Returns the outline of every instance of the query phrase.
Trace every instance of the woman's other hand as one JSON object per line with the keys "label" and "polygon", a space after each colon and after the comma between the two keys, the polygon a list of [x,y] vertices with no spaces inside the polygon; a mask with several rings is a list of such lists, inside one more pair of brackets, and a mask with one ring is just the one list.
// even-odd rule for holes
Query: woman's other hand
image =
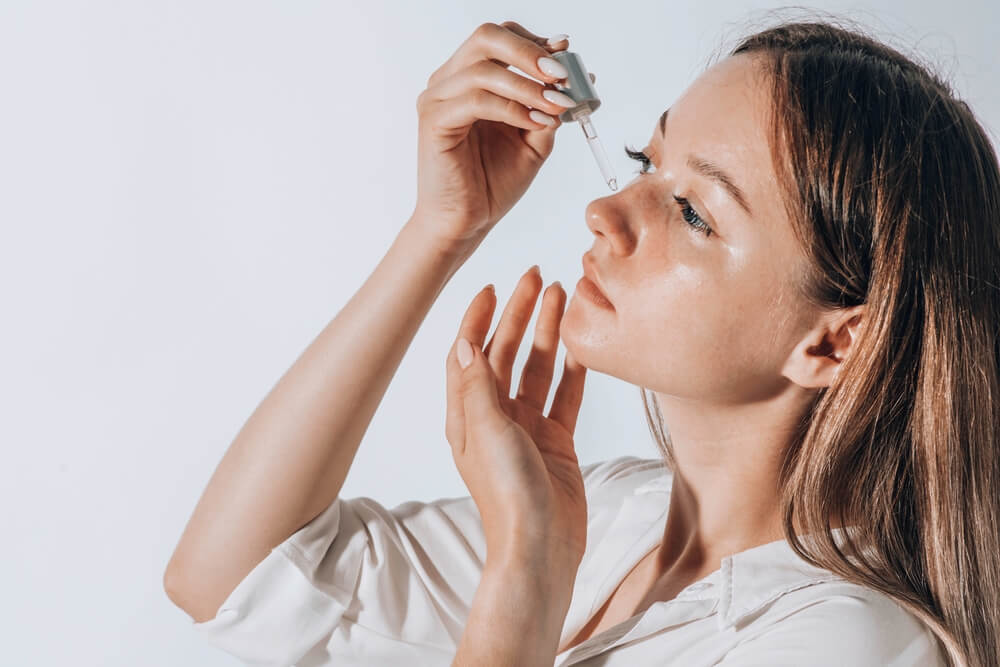
{"label": "woman's other hand", "polygon": [[[500,24],[483,23],[428,80],[427,88],[418,96],[418,192],[414,216],[422,221],[428,233],[447,247],[476,248],[494,225],[523,195],[553,148],[555,131],[561,124],[558,117],[573,101],[554,89],[553,83],[565,79],[566,69],[548,55],[569,46],[564,35],[551,46],[545,37],[537,36],[513,21]],[[515,67],[540,81],[515,73],[509,67]],[[545,90],[550,97],[568,103],[563,106],[543,96]]]}
{"label": "woman's other hand", "polygon": [[[495,558],[538,556],[545,562],[578,565],[586,547],[587,507],[584,486],[573,442],[573,434],[583,394],[586,368],[576,363],[567,350],[563,372],[547,417],[542,414],[551,386],[566,292],[555,282],[545,292],[535,329],[534,343],[523,370],[516,398],[509,398],[513,363],[542,286],[541,274],[534,267],[521,278],[487,347],[481,349],[491,324],[497,297],[488,287],[476,295],[462,320],[458,338],[447,359],[448,402],[446,432],[456,465],[482,516],[488,553]],[[471,352],[471,363],[465,368],[458,362]],[[463,352],[460,348],[462,338],[472,345]]]}

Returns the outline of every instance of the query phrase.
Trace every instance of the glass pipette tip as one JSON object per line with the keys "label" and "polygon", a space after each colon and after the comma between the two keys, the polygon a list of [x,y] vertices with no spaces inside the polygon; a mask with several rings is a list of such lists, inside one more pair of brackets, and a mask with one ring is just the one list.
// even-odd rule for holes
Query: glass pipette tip
{"label": "glass pipette tip", "polygon": [[617,179],[603,146],[597,135],[589,114],[580,115],[578,120],[601,172],[603,178],[611,190],[617,191]]}

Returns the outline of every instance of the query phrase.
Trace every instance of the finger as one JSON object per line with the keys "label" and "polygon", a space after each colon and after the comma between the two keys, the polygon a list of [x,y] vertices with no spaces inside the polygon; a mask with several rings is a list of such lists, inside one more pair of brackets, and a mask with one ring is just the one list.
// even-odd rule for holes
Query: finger
{"label": "finger", "polygon": [[565,359],[563,373],[556,391],[548,417],[563,425],[569,433],[573,435],[583,395],[586,373],[586,368],[578,363],[567,349]]}
{"label": "finger", "polygon": [[497,299],[494,284],[489,284],[477,293],[471,302],[462,319],[456,339],[464,337],[474,345],[482,347],[490,328],[495,310]]}
{"label": "finger", "polygon": [[555,282],[546,289],[536,324],[533,344],[522,373],[517,398],[534,407],[540,412],[544,410],[544,406],[550,390],[559,340],[559,325],[566,302],[566,294],[560,283]]}
{"label": "finger", "polygon": [[[554,146],[555,138],[555,130],[563,124],[557,112],[554,116],[557,122],[553,125],[531,130],[525,130],[523,134],[524,141],[534,150],[536,154],[544,159],[550,155]],[[500,25],[536,43],[540,43],[548,52],[553,53],[564,50],[568,48],[568,35],[558,34],[546,39],[529,31],[519,24],[512,21],[506,21]],[[555,98],[560,102],[575,106],[571,99],[564,99]],[[550,83],[545,89],[553,90]]]}
{"label": "finger", "polygon": [[479,119],[492,120],[530,131],[554,128],[562,124],[558,118],[536,109],[529,109],[518,102],[505,98],[483,89],[476,89],[467,92],[459,97],[429,102],[423,115],[437,128],[444,130],[451,130],[467,127]]}
{"label": "finger", "polygon": [[528,108],[536,108],[550,115],[557,116],[568,108],[576,106],[576,102],[565,94],[489,61],[480,61],[427,89],[424,94],[424,99],[432,101],[458,97],[480,89],[486,90],[502,98],[513,100]]}
{"label": "finger", "polygon": [[506,21],[500,24],[500,25],[523,37],[541,45],[552,52],[563,50],[568,47],[568,35],[564,34],[558,34],[548,38],[536,35],[516,22],[512,21]]}
{"label": "finger", "polygon": [[493,429],[501,429],[507,421],[506,416],[501,407],[494,373],[482,350],[460,338],[457,347],[458,359],[468,364],[462,370],[460,391],[465,414],[466,433],[465,438],[466,445],[474,435],[472,431],[483,433]]}
{"label": "finger", "polygon": [[568,35],[562,34],[555,35],[546,40],[543,45],[552,52],[566,50],[568,47]]}
{"label": "finger", "polygon": [[493,369],[498,381],[498,389],[504,397],[509,397],[513,363],[517,354],[522,339],[533,312],[542,284],[539,268],[535,265],[522,276],[505,308],[494,333],[484,351]]}
{"label": "finger", "polygon": [[[433,73],[427,82],[429,87],[480,60],[490,59],[505,67],[512,65],[529,75],[545,82],[552,83],[563,80],[567,74],[560,64],[555,70],[555,74],[549,74],[542,70],[538,62],[539,58],[550,58],[550,52],[535,39],[526,37],[502,25],[488,22],[479,26],[444,64]],[[507,21],[505,25],[514,23]]]}
{"label": "finger", "polygon": [[466,338],[473,346],[481,347],[489,331],[496,305],[496,296],[492,285],[488,285],[475,296],[466,311],[459,328],[459,333],[448,354],[446,366],[447,405],[445,431],[446,437],[453,448],[461,451],[464,447],[464,436],[465,432],[464,409],[460,395],[461,379],[461,370],[456,357],[456,346],[458,338]]}
{"label": "finger", "polygon": [[[500,25],[505,28],[518,35],[533,42],[544,46],[548,43],[549,39],[545,37],[535,34],[520,24],[514,21],[503,21]],[[569,37],[566,35],[559,35],[559,37]]]}

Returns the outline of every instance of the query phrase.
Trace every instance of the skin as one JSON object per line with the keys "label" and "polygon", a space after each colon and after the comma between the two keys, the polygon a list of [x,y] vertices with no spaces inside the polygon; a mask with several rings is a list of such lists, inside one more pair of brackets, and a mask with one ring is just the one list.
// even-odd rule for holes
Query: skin
{"label": "skin", "polygon": [[[590,202],[585,221],[596,238],[590,253],[600,286],[614,309],[600,308],[575,291],[561,319],[560,336],[568,351],[583,366],[652,390],[667,424],[678,463],[662,543],[636,567],[622,587],[629,602],[619,606],[625,616],[659,598],[669,599],[687,584],[715,571],[725,556],[782,538],[778,499],[778,468],[793,426],[817,390],[831,383],[863,320],[863,307],[821,312],[803,300],[793,288],[806,265],[783,206],[769,150],[767,122],[770,105],[758,60],[743,54],[724,59],[701,75],[670,108],[664,136],[656,126],[645,150],[655,167],[616,193]],[[753,215],[746,213],[721,186],[685,165],[690,152],[719,164],[745,192]],[[714,232],[707,237],[684,221],[673,195],[683,196]]]}
{"label": "skin", "polygon": [[[747,54],[725,58],[701,75],[671,106],[663,135],[656,124],[644,151],[652,160],[651,173],[636,176],[623,190],[590,202],[584,216],[596,239],[587,255],[611,308],[600,307],[576,291],[566,304],[564,289],[556,282],[545,289],[532,350],[523,372],[517,396],[524,399],[540,375],[547,394],[557,335],[575,364],[651,389],[668,427],[677,463],[662,542],[635,566],[604,605],[560,652],[649,607],[653,602],[672,599],[685,586],[719,569],[721,558],[783,538],[777,478],[780,464],[795,424],[819,389],[830,385],[863,326],[865,307],[820,311],[796,291],[807,264],[786,213],[770,154],[768,125],[771,102],[760,61]],[[511,363],[542,288],[541,276],[529,271],[520,280],[485,352],[498,376],[509,379]],[[721,186],[686,166],[689,153],[720,165],[746,194],[750,215]],[[481,341],[492,317],[496,297],[480,295],[473,302],[462,327],[472,340]],[[673,196],[683,197],[713,231],[709,237],[686,222]],[[832,517],[831,526],[842,527],[839,517]]]}
{"label": "skin", "polygon": [[[780,537],[776,528],[774,467],[788,430],[810,389],[828,385],[859,324],[852,313],[811,313],[788,288],[801,265],[771,172],[761,117],[767,105],[747,83],[752,70],[734,60],[722,62],[697,80],[674,106],[667,131],[671,149],[655,134],[648,148],[659,170],[588,206],[587,223],[596,234],[591,256],[615,310],[602,310],[553,284],[546,290],[532,348],[515,398],[523,414],[545,405],[560,337],[568,355],[556,397],[587,367],[653,389],[669,425],[680,464],[662,546],[623,590],[621,612],[641,596],[669,596],[683,579],[716,569],[720,557]],[[196,508],[163,578],[168,595],[199,622],[212,618],[227,595],[279,543],[313,519],[338,496],[363,435],[408,345],[443,287],[507,210],[519,199],[550,152],[561,108],[541,95],[558,79],[541,71],[537,59],[567,46],[566,39],[553,46],[513,22],[481,25],[433,75],[419,99],[418,202],[409,221],[371,276],[262,401],[225,454]],[[498,568],[477,599],[461,658],[506,655],[514,665],[525,651],[551,665],[550,648],[555,648],[574,573],[565,563],[545,570],[546,590],[524,588],[524,563]],[[484,352],[506,392],[512,364],[542,286],[541,275],[530,272],[520,282]],[[686,169],[681,156],[693,148],[726,167],[747,193],[756,215],[748,219],[713,186]],[[462,336],[480,346],[490,327],[496,297],[486,290],[475,299],[462,324]],[[686,195],[719,234],[706,239],[682,225],[669,194]],[[526,638],[522,619],[557,618]],[[553,512],[551,505],[546,520],[564,526],[582,512]],[[530,120],[528,108],[554,116],[552,127]],[[517,612],[505,626],[492,611],[504,606]],[[509,63],[538,80],[513,76]],[[457,433],[461,422],[449,418],[449,432]],[[565,405],[575,405],[578,397],[566,394]]]}

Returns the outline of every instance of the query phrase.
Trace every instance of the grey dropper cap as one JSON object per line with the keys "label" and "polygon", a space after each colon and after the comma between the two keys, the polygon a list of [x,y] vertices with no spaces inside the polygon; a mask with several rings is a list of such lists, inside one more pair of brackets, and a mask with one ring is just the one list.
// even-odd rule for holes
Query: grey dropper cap
{"label": "grey dropper cap", "polygon": [[558,117],[565,122],[574,121],[581,111],[587,111],[591,113],[599,108],[601,101],[579,54],[571,51],[560,51],[549,54],[565,67],[569,73],[564,85],[558,83],[554,84],[558,90],[570,96],[578,105],[563,111]]}

